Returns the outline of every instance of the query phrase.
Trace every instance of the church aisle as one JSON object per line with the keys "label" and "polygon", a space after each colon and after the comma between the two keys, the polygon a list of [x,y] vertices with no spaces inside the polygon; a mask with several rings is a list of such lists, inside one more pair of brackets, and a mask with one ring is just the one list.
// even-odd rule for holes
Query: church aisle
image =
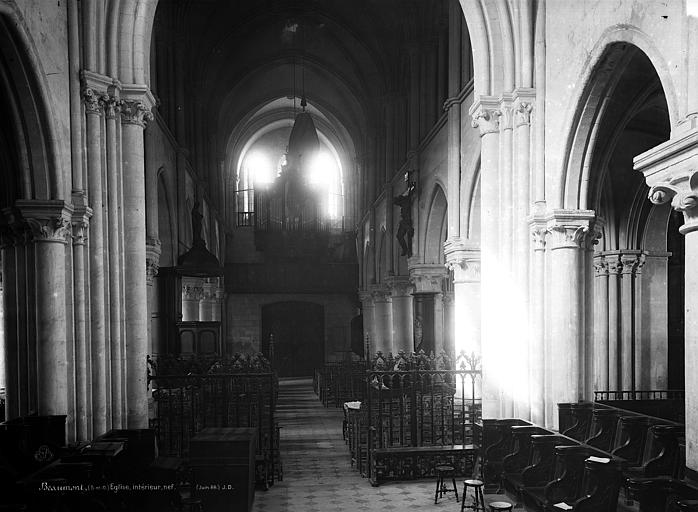
{"label": "church aisle", "polygon": [[279,398],[277,417],[281,428],[281,449],[284,468],[284,481],[275,483],[268,491],[256,490],[253,512],[319,512],[407,510],[434,511],[459,511],[460,507],[451,493],[434,505],[433,498],[435,481],[427,480],[384,484],[374,488],[350,466],[349,451],[342,438],[342,413],[340,409],[325,408],[314,393],[310,379],[280,380]]}

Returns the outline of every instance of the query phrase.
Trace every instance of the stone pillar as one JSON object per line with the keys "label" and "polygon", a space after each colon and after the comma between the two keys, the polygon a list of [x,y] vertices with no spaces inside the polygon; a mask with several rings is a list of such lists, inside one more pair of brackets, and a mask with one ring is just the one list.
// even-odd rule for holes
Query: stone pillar
{"label": "stone pillar", "polygon": [[157,296],[154,283],[159,269],[159,261],[161,253],[161,245],[159,239],[148,238],[146,246],[146,280],[148,299],[148,342],[147,355],[154,355],[153,339],[159,339],[158,333],[153,333],[153,324],[158,315],[158,311]]}
{"label": "stone pillar", "polygon": [[67,357],[67,333],[65,291],[66,284],[65,263],[65,247],[70,230],[72,209],[62,201],[31,201],[19,200],[16,205],[30,229],[35,243],[36,295],[36,368],[38,407],[38,415],[68,415],[67,423],[72,424],[74,411],[69,409],[68,404],[69,374]]}
{"label": "stone pillar", "polygon": [[411,353],[414,349],[413,320],[413,299],[411,294],[412,286],[407,276],[390,276],[387,281],[388,287],[390,288],[392,308],[392,329],[393,349],[396,353],[402,350],[406,353]]}
{"label": "stone pillar", "polygon": [[622,265],[617,252],[609,252],[605,255],[608,271],[608,364],[609,365],[608,376],[609,390],[618,390],[622,389],[620,378],[620,358],[619,354],[620,342],[620,334],[619,330],[620,320],[619,304],[620,274],[622,270]]}
{"label": "stone pillar", "polygon": [[[551,404],[566,402],[575,402],[584,398],[584,374],[585,344],[584,291],[586,262],[583,255],[595,216],[592,210],[553,210],[548,218],[548,230],[550,238],[548,245],[550,252],[550,305],[548,309],[550,317],[551,358],[552,362],[550,369],[552,384],[546,391],[547,401]],[[558,429],[557,415],[553,414],[548,420],[552,420],[552,428]]]}
{"label": "stone pillar", "polygon": [[635,302],[635,283],[636,273],[643,262],[641,252],[624,250],[621,255],[620,259],[622,267],[621,276],[620,310],[621,314],[620,322],[621,328],[621,390],[635,390],[634,362],[635,328],[635,308],[640,306]]}
{"label": "stone pillar", "polygon": [[106,302],[105,244],[104,235],[106,206],[104,202],[106,186],[103,182],[103,151],[102,128],[105,102],[109,99],[106,95],[86,85],[83,90],[86,118],[87,169],[88,179],[88,198],[93,214],[90,224],[89,240],[90,312],[91,327],[90,340],[92,399],[91,407],[93,435],[99,435],[107,431],[107,374],[107,347]]}
{"label": "stone pillar", "polygon": [[375,337],[375,306],[373,300],[373,296],[371,292],[367,290],[360,290],[358,293],[361,304],[361,308],[363,320],[363,335],[364,343],[367,337],[369,341],[369,347],[368,354],[366,354],[367,360],[376,352]]}
{"label": "stone pillar", "polygon": [[497,418],[501,416],[502,390],[498,375],[502,371],[500,325],[499,315],[492,314],[502,306],[498,300],[498,276],[500,272],[498,207],[499,203],[499,119],[500,115],[498,98],[488,97],[481,97],[471,108],[473,127],[479,128],[481,139],[481,244],[482,278],[481,299],[482,322],[481,326],[482,344],[483,412],[484,418]]}
{"label": "stone pillar", "polygon": [[480,251],[474,247],[468,247],[463,241],[450,239],[445,245],[446,266],[454,273],[454,300],[455,356],[464,351],[467,355],[473,353],[480,356],[482,352],[481,341],[481,304],[480,281]]}
{"label": "stone pillar", "polygon": [[698,436],[698,363],[698,284],[698,171],[698,128],[692,128],[692,122],[678,128],[670,140],[634,158],[634,169],[643,172],[649,189],[649,199],[656,204],[670,203],[674,209],[683,213],[685,223],[679,230],[685,237],[685,392],[686,439],[691,441],[686,444],[686,467],[693,472],[698,471],[698,446],[694,441]]}
{"label": "stone pillar", "polygon": [[546,273],[546,261],[545,254],[547,235],[547,230],[544,219],[534,215],[530,220],[530,225],[533,249],[531,269],[530,310],[529,373],[529,393],[531,409],[531,420],[536,424],[541,425],[550,424],[557,410],[545,401],[547,383],[546,368],[553,364],[550,357],[550,341],[546,335],[545,293]]}
{"label": "stone pillar", "polygon": [[89,220],[92,214],[91,208],[83,207],[74,211],[73,218],[73,289],[74,301],[75,363],[76,411],[75,420],[78,439],[85,441],[92,438],[92,424],[88,419],[91,413],[91,386],[89,338],[90,324],[87,315],[89,311],[87,282],[85,277],[88,275],[86,262],[88,254],[87,239],[89,228]]}
{"label": "stone pillar", "polygon": [[609,390],[609,384],[609,277],[608,266],[603,255],[599,255],[595,257],[594,266],[595,270],[594,293],[594,390]]}
{"label": "stone pillar", "polygon": [[110,384],[111,406],[111,428],[123,428],[123,383],[124,361],[122,337],[122,323],[123,299],[121,282],[122,274],[121,257],[122,253],[121,236],[120,210],[123,199],[120,188],[121,176],[121,167],[119,163],[120,145],[119,147],[120,125],[117,120],[120,116],[121,102],[119,95],[120,84],[116,82],[109,90],[111,94],[104,103],[106,121],[107,179],[105,184],[107,192],[107,224],[108,262],[109,326],[108,333]]}
{"label": "stone pillar", "polygon": [[[148,333],[146,267],[145,195],[144,153],[143,130],[147,121],[153,118],[149,108],[155,103],[148,89],[134,86],[129,90],[123,89],[124,100],[121,111],[122,129],[123,192],[124,224],[124,287],[126,291],[124,309],[126,345],[126,380],[127,428],[148,428],[146,357],[148,348]],[[149,105],[144,104],[143,99],[147,100]]]}
{"label": "stone pillar", "polygon": [[393,328],[392,315],[392,307],[390,294],[387,288],[383,285],[373,285],[371,292],[373,297],[374,307],[375,331],[375,348],[374,352],[380,351],[384,354],[395,353],[393,345],[392,332]]}
{"label": "stone pillar", "polygon": [[455,291],[446,291],[443,295],[444,324],[443,351],[452,358],[455,358]]}

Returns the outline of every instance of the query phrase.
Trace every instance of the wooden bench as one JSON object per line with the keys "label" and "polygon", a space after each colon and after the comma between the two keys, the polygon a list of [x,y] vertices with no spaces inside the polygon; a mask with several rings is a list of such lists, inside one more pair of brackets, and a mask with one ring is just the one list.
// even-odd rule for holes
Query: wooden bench
{"label": "wooden bench", "polygon": [[478,447],[472,444],[466,445],[459,445],[406,447],[377,448],[371,451],[371,461],[370,482],[374,487],[387,480],[407,480],[424,478],[436,476],[435,467],[440,464],[448,464],[454,467],[456,476],[469,476],[472,472],[478,452]]}

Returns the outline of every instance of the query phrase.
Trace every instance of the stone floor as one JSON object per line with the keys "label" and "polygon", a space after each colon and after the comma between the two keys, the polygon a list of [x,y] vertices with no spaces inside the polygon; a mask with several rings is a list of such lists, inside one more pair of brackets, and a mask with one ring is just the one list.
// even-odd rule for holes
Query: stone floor
{"label": "stone floor", "polygon": [[[253,512],[316,512],[416,510],[425,511],[460,511],[460,505],[451,493],[434,505],[434,480],[386,483],[374,488],[350,466],[349,451],[342,438],[342,413],[340,409],[325,408],[313,392],[311,380],[292,379],[280,381],[279,402],[277,408],[278,421],[281,426],[281,446],[284,471],[283,482],[278,482],[267,491],[256,490]],[[503,496],[486,496],[486,501],[502,500]]]}

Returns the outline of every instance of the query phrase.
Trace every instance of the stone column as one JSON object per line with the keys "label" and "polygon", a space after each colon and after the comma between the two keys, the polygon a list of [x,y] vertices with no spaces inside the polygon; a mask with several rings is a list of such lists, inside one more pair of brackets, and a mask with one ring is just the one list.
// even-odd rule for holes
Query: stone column
{"label": "stone column", "polygon": [[363,321],[363,338],[365,343],[365,341],[368,336],[369,344],[369,351],[365,358],[369,359],[376,352],[375,337],[375,318],[374,314],[375,310],[375,306],[373,300],[373,296],[371,292],[367,290],[360,290],[358,293],[361,304],[362,317]]}
{"label": "stone column", "polygon": [[498,98],[488,97],[481,97],[470,109],[473,118],[472,125],[480,130],[481,142],[481,240],[482,286],[481,291],[482,331],[483,417],[490,418],[501,417],[502,389],[497,375],[501,370],[501,352],[500,321],[499,316],[493,314],[501,305],[498,301],[498,275],[500,271],[498,206],[499,202],[499,119],[501,115]]}
{"label": "stone column", "polygon": [[547,235],[545,221],[536,215],[530,218],[530,225],[533,249],[531,270],[530,311],[529,374],[529,391],[531,410],[531,418],[534,423],[540,425],[552,424],[552,416],[557,414],[556,407],[546,403],[546,368],[553,364],[550,357],[550,345],[546,341],[545,287],[546,279],[546,261],[545,254]]}
{"label": "stone column", "polygon": [[391,299],[389,291],[385,285],[373,285],[371,291],[373,297],[374,307],[375,329],[375,348],[374,352],[380,351],[384,354],[395,353],[393,345],[392,332],[393,328]]}
{"label": "stone column", "polygon": [[90,325],[87,316],[88,310],[87,268],[86,264],[87,246],[87,237],[89,229],[89,220],[92,214],[91,208],[83,207],[79,210],[75,209],[73,216],[73,266],[74,312],[75,352],[76,408],[76,431],[79,440],[85,441],[92,438],[92,424],[88,421],[91,411],[91,386],[89,338]]}
{"label": "stone column", "polygon": [[[655,204],[671,203],[672,207],[684,214],[684,224],[679,231],[685,235],[685,387],[686,440],[698,440],[698,370],[698,300],[698,221],[698,132],[698,128],[692,128],[693,123],[687,123],[678,128],[670,140],[634,158],[634,167],[643,173],[650,189],[649,198]],[[686,467],[694,472],[698,471],[698,447],[693,441],[686,444]]]}
{"label": "stone column", "polygon": [[123,309],[121,280],[122,276],[121,257],[122,253],[120,219],[122,198],[120,189],[121,169],[119,158],[120,147],[118,142],[120,135],[120,125],[117,120],[120,116],[121,102],[119,95],[120,84],[116,82],[110,89],[110,95],[104,103],[106,120],[107,156],[106,188],[107,192],[107,210],[108,214],[107,225],[108,258],[109,320],[109,343],[111,407],[111,428],[123,428],[123,385],[122,378],[124,367],[122,348],[122,313]]}
{"label": "stone column", "polygon": [[104,192],[106,188],[103,182],[103,151],[102,128],[104,112],[104,104],[108,100],[108,96],[90,87],[85,87],[83,91],[86,117],[87,168],[88,180],[88,198],[93,214],[90,224],[89,240],[90,312],[91,327],[90,340],[92,398],[92,421],[93,435],[99,435],[107,431],[107,350],[106,299],[105,244],[104,237],[105,215]]}
{"label": "stone column", "polygon": [[411,353],[414,349],[413,320],[412,285],[407,276],[392,276],[387,279],[388,288],[390,288],[392,308],[392,329],[393,349],[396,353],[402,350],[406,353]]}
{"label": "stone column", "polygon": [[[584,381],[583,373],[585,353],[584,283],[585,277],[584,269],[586,265],[583,257],[586,244],[595,216],[592,210],[553,210],[548,218],[551,282],[549,307],[552,363],[550,370],[553,385],[546,392],[549,403],[575,402],[584,398]],[[557,415],[552,416],[552,427],[558,429]]]}
{"label": "stone column", "polygon": [[481,356],[481,304],[480,281],[480,252],[478,248],[468,245],[460,239],[449,239],[444,246],[446,265],[453,273],[454,279],[454,308],[455,356],[463,351],[468,354],[474,353]]}
{"label": "stone column", "polygon": [[443,351],[452,358],[455,358],[455,291],[448,291],[443,293],[444,324]]}
{"label": "stone column", "polygon": [[19,200],[16,205],[31,230],[35,245],[36,293],[36,368],[38,407],[38,415],[68,415],[67,424],[73,423],[73,413],[68,406],[68,378],[66,309],[65,298],[66,277],[65,270],[65,248],[71,225],[72,208],[62,201],[31,201]]}
{"label": "stone column", "polygon": [[157,294],[155,290],[155,281],[159,268],[159,261],[161,253],[161,245],[159,239],[148,238],[146,245],[146,280],[148,299],[148,343],[147,354],[154,355],[153,339],[159,339],[158,333],[153,333],[153,324],[158,316]]}
{"label": "stone column", "polygon": [[124,225],[124,287],[126,291],[124,309],[126,345],[126,378],[127,428],[148,428],[146,355],[148,347],[147,333],[148,329],[146,269],[145,192],[144,153],[143,130],[147,121],[153,118],[149,108],[155,103],[147,88],[134,87],[128,90],[124,87],[122,93],[125,98],[121,109],[122,131],[123,191]]}
{"label": "stone column", "polygon": [[608,266],[603,255],[599,255],[595,257],[594,266],[595,270],[594,293],[594,386],[595,390],[609,390],[609,333],[608,329],[609,323],[609,279]]}
{"label": "stone column", "polygon": [[640,306],[635,301],[634,289],[636,273],[641,264],[642,254],[638,251],[623,250],[620,259],[622,267],[621,274],[621,291],[620,302],[621,320],[621,390],[633,390],[635,386],[634,365],[635,321],[635,308]]}
{"label": "stone column", "polygon": [[622,265],[617,252],[607,252],[605,256],[608,270],[608,354],[609,375],[608,378],[609,386],[608,390],[618,390],[622,389],[620,378],[620,358],[619,354],[620,340],[620,334],[619,330],[620,320],[619,306],[620,274],[622,270]]}

